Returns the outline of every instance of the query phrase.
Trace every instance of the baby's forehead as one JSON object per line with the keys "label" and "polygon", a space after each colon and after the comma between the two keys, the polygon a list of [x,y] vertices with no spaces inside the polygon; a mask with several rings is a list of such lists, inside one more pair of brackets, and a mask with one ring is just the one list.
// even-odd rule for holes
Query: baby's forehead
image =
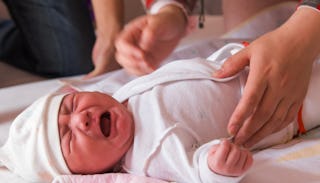
{"label": "baby's forehead", "polygon": [[64,96],[60,104],[59,109],[59,114],[60,112],[61,111],[65,109],[63,108],[66,108],[71,107],[74,101],[75,95],[81,94],[82,95],[91,95],[93,92],[76,91],[75,91],[71,91],[73,92],[70,92],[64,95]]}
{"label": "baby's forehead", "polygon": [[91,92],[77,91],[74,91],[70,92],[64,95],[64,96],[60,105],[60,108],[62,104],[68,104],[72,102],[72,97],[77,94],[84,94],[89,93]]}
{"label": "baby's forehead", "polygon": [[59,107],[61,111],[61,108],[62,106],[67,104],[68,102],[69,104],[68,98],[70,97],[71,93],[66,94],[64,97],[63,97]]}
{"label": "baby's forehead", "polygon": [[59,107],[61,111],[62,106],[63,107],[67,107],[73,104],[73,103],[77,103],[78,99],[80,99],[86,101],[95,102],[106,99],[107,98],[112,100],[116,100],[112,95],[105,93],[94,91],[75,91],[68,93],[63,97],[62,102],[61,102]]}

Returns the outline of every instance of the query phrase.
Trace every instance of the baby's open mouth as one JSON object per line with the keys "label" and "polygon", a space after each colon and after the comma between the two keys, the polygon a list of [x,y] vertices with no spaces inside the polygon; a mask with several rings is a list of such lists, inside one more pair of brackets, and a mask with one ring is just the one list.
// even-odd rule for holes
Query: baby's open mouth
{"label": "baby's open mouth", "polygon": [[107,137],[110,135],[111,119],[110,121],[111,117],[110,119],[110,114],[111,113],[107,112],[103,114],[102,115],[100,118],[100,128],[104,136]]}

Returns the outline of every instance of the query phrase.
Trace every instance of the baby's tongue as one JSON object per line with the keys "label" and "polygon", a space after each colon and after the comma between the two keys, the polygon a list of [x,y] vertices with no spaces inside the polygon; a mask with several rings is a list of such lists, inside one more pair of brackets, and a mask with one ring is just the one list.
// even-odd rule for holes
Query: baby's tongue
{"label": "baby's tongue", "polygon": [[105,115],[104,114],[101,118],[100,125],[101,130],[104,136],[107,137],[110,135],[110,124],[111,126],[109,116]]}

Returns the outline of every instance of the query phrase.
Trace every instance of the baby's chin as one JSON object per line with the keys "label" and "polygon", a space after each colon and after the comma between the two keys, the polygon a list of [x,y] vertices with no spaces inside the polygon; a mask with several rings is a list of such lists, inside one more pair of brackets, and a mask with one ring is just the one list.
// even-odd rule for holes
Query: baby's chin
{"label": "baby's chin", "polygon": [[115,165],[112,166],[106,167],[108,168],[102,167],[104,168],[100,168],[97,166],[90,166],[90,165],[85,167],[77,165],[68,165],[68,167],[71,173],[73,174],[90,175],[97,174],[108,173],[112,172],[114,168],[118,163],[119,162],[113,164]]}

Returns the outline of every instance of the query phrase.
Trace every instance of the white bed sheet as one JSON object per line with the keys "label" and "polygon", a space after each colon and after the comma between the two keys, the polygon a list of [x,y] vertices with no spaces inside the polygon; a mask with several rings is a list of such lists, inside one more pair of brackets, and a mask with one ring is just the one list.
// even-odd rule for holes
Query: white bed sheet
{"label": "white bed sheet", "polygon": [[[320,129],[315,129],[309,134],[296,139],[289,143],[264,150],[255,154],[255,160],[254,164],[242,181],[244,183],[265,183],[269,182],[278,183],[288,182],[293,183],[308,182],[320,182]],[[15,117],[19,113],[36,99],[44,94],[57,89],[63,84],[61,80],[71,83],[76,86],[79,84],[87,90],[92,90],[107,82],[109,84],[107,88],[103,88],[103,90],[112,93],[125,83],[134,78],[126,73],[122,70],[118,70],[93,79],[85,81],[81,80],[81,76],[49,80],[20,85],[0,89],[0,145],[5,142],[11,122]],[[206,57],[223,45],[229,42],[233,42],[236,40],[230,40],[213,39],[196,43],[191,46],[187,46],[176,51],[173,55],[168,58],[168,61],[183,58],[191,58],[197,56]],[[0,182],[24,183],[25,181],[14,175],[6,169],[2,167],[0,170]]]}

